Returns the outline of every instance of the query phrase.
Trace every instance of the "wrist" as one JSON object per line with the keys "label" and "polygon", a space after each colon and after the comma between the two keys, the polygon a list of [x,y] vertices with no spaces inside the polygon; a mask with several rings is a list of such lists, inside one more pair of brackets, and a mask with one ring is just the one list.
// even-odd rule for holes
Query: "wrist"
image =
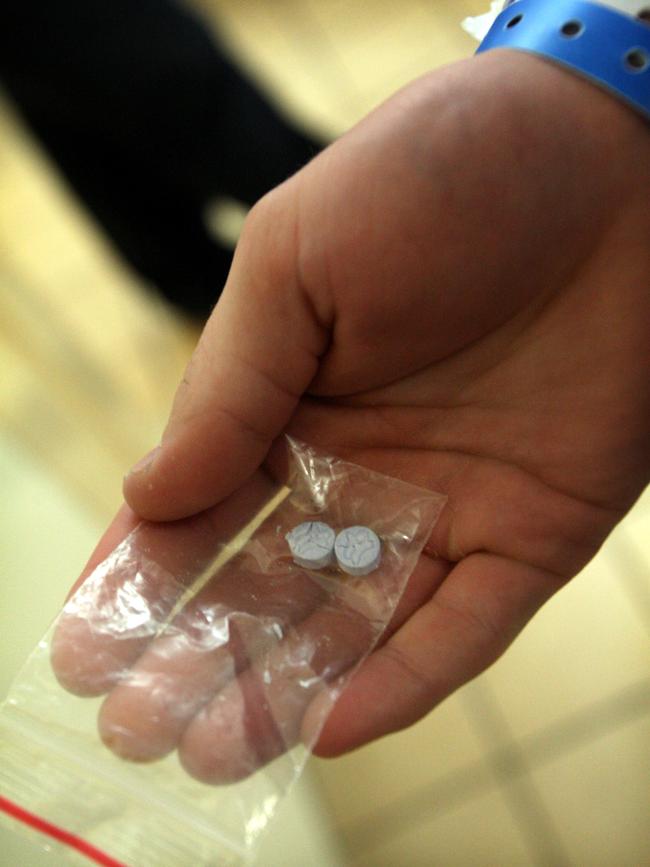
{"label": "wrist", "polygon": [[602,165],[610,165],[613,172],[616,163],[627,159],[631,149],[641,149],[649,160],[650,127],[641,115],[595,83],[540,55],[507,48],[499,48],[473,56],[468,71],[481,95],[477,99],[487,100],[490,92],[499,94],[498,106],[504,124],[507,116],[514,127],[525,128],[531,125],[538,130],[544,130],[543,135],[547,143],[551,138],[560,144],[558,158],[565,148],[570,152],[595,148],[603,155]]}

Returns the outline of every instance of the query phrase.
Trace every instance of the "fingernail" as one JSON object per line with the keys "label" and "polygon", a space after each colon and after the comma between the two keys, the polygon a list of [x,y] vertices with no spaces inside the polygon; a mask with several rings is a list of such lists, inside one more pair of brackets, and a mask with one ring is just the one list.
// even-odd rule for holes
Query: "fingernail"
{"label": "fingernail", "polygon": [[156,457],[160,449],[160,444],[146,454],[131,467],[126,476],[130,476],[137,473],[141,473],[149,469]]}

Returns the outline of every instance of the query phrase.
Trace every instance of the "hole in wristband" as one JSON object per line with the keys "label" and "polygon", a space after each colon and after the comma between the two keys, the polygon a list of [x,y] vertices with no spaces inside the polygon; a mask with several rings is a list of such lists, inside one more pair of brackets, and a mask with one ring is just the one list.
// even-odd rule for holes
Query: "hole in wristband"
{"label": "hole in wristband", "polygon": [[521,22],[523,18],[523,14],[518,14],[509,20],[505,26],[505,29],[510,29],[514,27]]}
{"label": "hole in wristband", "polygon": [[650,7],[644,7],[638,12],[637,17],[640,20],[646,23],[650,24]]}
{"label": "hole in wristband", "polygon": [[644,72],[650,65],[650,56],[646,50],[642,48],[632,48],[624,56],[625,67],[632,72]]}
{"label": "hole in wristband", "polygon": [[562,35],[568,38],[575,38],[581,35],[584,30],[584,25],[581,21],[575,20],[568,21],[561,27],[560,31]]}

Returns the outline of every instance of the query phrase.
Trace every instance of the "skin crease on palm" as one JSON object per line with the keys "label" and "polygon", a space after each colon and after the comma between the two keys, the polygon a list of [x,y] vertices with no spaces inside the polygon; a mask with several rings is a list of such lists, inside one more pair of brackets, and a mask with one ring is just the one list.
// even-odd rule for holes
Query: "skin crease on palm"
{"label": "skin crease on palm", "polygon": [[[380,647],[363,663],[327,720],[315,746],[318,754],[331,757],[414,722],[496,659],[543,603],[589,561],[647,484],[650,470],[650,129],[635,113],[596,87],[539,58],[507,50],[490,52],[429,74],[401,91],[254,208],[245,226],[228,282],[178,390],[168,426],[151,463],[126,477],[124,507],[101,541],[83,575],[87,574],[142,517],[164,522],[193,514],[224,499],[251,477],[283,431],[364,466],[446,494],[449,499]],[[306,740],[317,727],[325,696],[310,704],[300,725]],[[201,749],[197,734],[185,752]]]}

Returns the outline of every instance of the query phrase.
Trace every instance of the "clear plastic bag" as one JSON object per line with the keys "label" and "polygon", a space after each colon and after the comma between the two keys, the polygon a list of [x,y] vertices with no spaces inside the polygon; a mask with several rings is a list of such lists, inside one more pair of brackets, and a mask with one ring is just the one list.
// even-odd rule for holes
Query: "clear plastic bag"
{"label": "clear plastic bag", "polygon": [[[321,453],[289,439],[289,467],[281,482],[262,469],[239,492],[203,514],[170,524],[141,523],[80,586],[24,666],[0,712],[0,791],[6,812],[28,811],[20,817],[27,824],[50,823],[50,833],[98,863],[153,867],[246,864],[253,860],[256,842],[290,785],[297,779],[331,708],[354,670],[372,650],[387,625],[444,504],[445,497]],[[381,540],[381,562],[368,576],[351,576],[331,565],[311,571],[293,562],[285,536],[297,525],[312,518],[339,530],[359,523],[372,529]]]}

